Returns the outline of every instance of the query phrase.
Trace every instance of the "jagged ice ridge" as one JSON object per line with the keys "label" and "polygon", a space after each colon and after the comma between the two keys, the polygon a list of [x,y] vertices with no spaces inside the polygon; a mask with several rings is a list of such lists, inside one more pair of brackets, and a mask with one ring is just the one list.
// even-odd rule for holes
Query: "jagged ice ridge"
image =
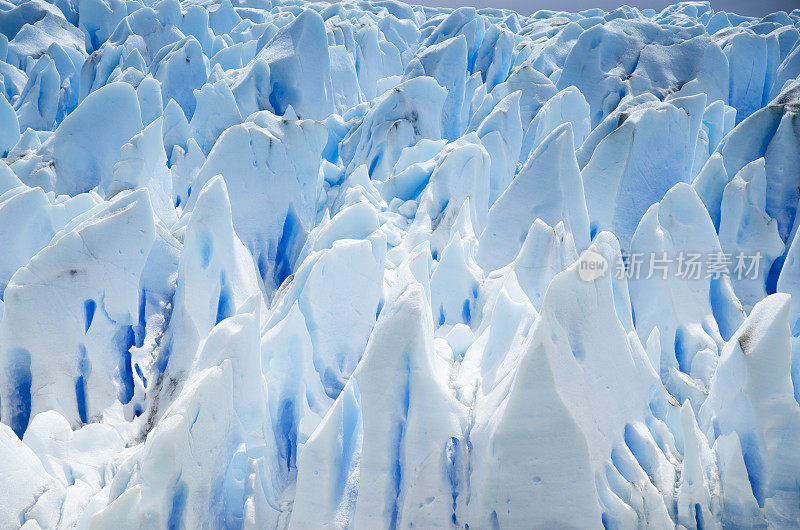
{"label": "jagged ice ridge", "polygon": [[[463,528],[794,528],[800,525],[800,65],[800,10],[750,18],[711,9],[707,2],[684,2],[662,10],[538,11],[530,17],[499,9],[432,9],[383,0],[323,4],[289,0],[0,0],[0,477],[0,528]],[[759,270],[737,275],[737,257],[758,257]],[[687,255],[707,257],[699,274],[686,276]]]}

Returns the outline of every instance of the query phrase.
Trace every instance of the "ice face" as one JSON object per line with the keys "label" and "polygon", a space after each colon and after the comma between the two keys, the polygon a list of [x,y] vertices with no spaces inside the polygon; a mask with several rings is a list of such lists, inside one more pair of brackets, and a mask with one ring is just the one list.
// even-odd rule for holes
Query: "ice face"
{"label": "ice face", "polygon": [[520,14],[505,10],[424,8],[390,0],[312,3],[299,0],[180,1],[18,0],[0,8],[0,528],[639,528],[792,528],[800,526],[800,253],[797,212],[800,199],[800,10],[754,18],[713,10],[707,2],[682,2],[658,12],[633,8]]}

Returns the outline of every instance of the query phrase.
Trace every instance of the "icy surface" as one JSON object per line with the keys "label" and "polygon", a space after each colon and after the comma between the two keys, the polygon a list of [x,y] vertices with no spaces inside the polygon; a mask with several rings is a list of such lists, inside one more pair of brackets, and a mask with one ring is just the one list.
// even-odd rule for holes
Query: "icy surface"
{"label": "icy surface", "polygon": [[392,0],[305,3],[299,0],[10,0],[0,7],[0,528],[462,528],[800,528],[800,10],[750,19],[693,1],[653,10],[516,13],[492,9],[415,8]]}

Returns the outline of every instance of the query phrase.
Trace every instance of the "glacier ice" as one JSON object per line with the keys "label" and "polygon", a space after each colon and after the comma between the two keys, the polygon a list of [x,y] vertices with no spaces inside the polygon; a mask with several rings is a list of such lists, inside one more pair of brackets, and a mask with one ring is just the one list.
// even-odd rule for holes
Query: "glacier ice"
{"label": "glacier ice", "polygon": [[663,9],[541,10],[527,17],[504,9],[419,7],[392,0],[309,2],[302,0],[10,0],[0,7],[0,528],[40,528],[798,528],[800,522],[800,9],[756,18],[713,9],[708,2],[688,1]]}

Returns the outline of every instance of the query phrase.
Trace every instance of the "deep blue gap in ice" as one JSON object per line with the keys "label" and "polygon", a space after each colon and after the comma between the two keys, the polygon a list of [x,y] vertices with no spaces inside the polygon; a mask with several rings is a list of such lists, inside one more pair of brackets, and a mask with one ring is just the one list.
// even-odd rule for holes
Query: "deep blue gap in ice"
{"label": "deep blue gap in ice", "polygon": [[21,438],[27,428],[31,413],[31,389],[32,381],[30,353],[26,350],[17,348],[9,352],[8,370],[10,391],[8,396],[9,406],[11,413],[9,424],[14,432]]}

